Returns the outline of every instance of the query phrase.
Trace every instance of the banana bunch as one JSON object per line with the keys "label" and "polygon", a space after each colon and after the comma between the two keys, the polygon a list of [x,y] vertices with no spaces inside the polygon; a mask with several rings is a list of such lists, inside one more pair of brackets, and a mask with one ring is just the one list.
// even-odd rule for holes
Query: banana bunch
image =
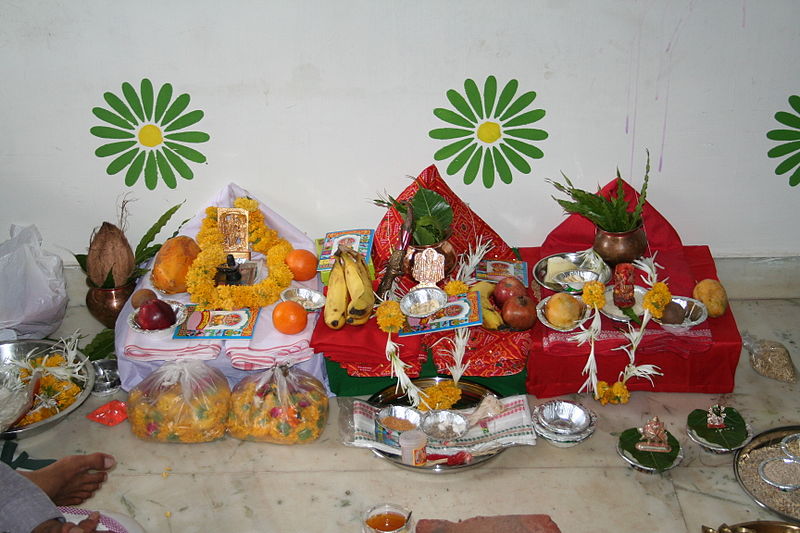
{"label": "banana bunch", "polygon": [[332,329],[341,329],[345,324],[356,325],[363,325],[370,319],[375,303],[375,294],[367,266],[362,256],[351,248],[346,246],[341,246],[335,256],[335,262],[330,273],[326,303],[323,314],[325,323]]}
{"label": "banana bunch", "polygon": [[505,324],[499,311],[493,305],[490,297],[496,285],[487,281],[481,281],[470,287],[470,292],[479,292],[482,310],[483,327],[492,330],[498,330],[505,326]]}

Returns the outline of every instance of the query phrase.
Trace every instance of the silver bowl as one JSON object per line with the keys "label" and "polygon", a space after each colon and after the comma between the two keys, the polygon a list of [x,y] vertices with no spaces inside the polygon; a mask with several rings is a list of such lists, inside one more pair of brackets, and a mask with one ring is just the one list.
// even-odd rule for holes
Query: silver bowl
{"label": "silver bowl", "polygon": [[691,428],[687,427],[687,434],[690,439],[697,444],[704,450],[708,452],[720,455],[734,452],[748,444],[751,440],[753,436],[753,432],[750,424],[746,424],[747,437],[740,444],[734,447],[727,448],[718,444],[707,441],[701,437]]}
{"label": "silver bowl", "polygon": [[700,301],[692,298],[681,296],[673,296],[671,301],[678,304],[684,309],[685,315],[684,320],[678,324],[674,324],[664,323],[661,319],[653,318],[654,321],[660,325],[665,330],[673,332],[680,332],[687,331],[691,328],[702,323],[706,320],[708,315],[706,306]]}
{"label": "silver bowl", "polygon": [[561,272],[553,277],[553,281],[561,285],[566,292],[575,293],[581,293],[585,284],[592,281],[596,281],[600,279],[600,274],[596,271],[580,269]]}
{"label": "silver bowl", "polygon": [[407,316],[417,318],[423,318],[431,315],[444,307],[447,302],[447,294],[442,290],[437,287],[422,287],[411,290],[401,299],[400,303],[401,311]]}
{"label": "silver bowl", "polygon": [[563,260],[572,263],[575,269],[590,270],[597,272],[600,281],[605,284],[612,278],[612,272],[608,265],[591,249],[583,251],[570,253],[564,253],[554,254],[543,258],[537,262],[532,271],[535,281],[542,286],[555,292],[563,291],[563,287],[552,279],[547,279],[548,264],[550,260]]}
{"label": "silver bowl", "polygon": [[290,287],[281,292],[280,297],[281,301],[293,301],[300,304],[308,311],[314,311],[320,309],[325,305],[326,299],[322,293],[311,289],[300,287]]}
{"label": "silver bowl", "polygon": [[466,434],[469,428],[469,423],[466,416],[458,412],[450,410],[432,410],[425,413],[420,427],[424,433],[435,440],[444,441],[448,441],[456,439]]}
{"label": "silver bowl", "polygon": [[541,300],[540,300],[536,307],[537,316],[542,324],[551,329],[556,331],[567,332],[573,331],[577,328],[592,316],[592,309],[585,305],[584,306],[584,311],[582,315],[571,327],[565,328],[559,327],[552,324],[547,320],[544,309],[551,296],[549,296]]}
{"label": "silver bowl", "polygon": [[118,370],[118,364],[116,359],[102,359],[91,362],[95,372],[95,382],[92,393],[98,396],[105,396],[113,394],[119,390],[121,386],[121,379]]}
{"label": "silver bowl", "polygon": [[[83,388],[73,404],[52,416],[38,422],[21,427],[13,427],[0,434],[0,439],[19,439],[33,436],[43,432],[60,422],[83,403],[90,395],[94,386],[95,374],[92,366],[85,355],[78,353],[77,357],[85,363],[80,372],[85,377],[85,381],[76,383]],[[44,355],[54,348],[63,345],[57,342],[45,340],[23,340],[0,343],[0,365],[5,364],[13,360],[22,361]]]}
{"label": "silver bowl", "polygon": [[[656,468],[644,465],[640,463],[632,456],[622,449],[618,441],[616,448],[618,455],[635,470],[645,473],[651,474],[655,474],[659,472]],[[674,468],[680,464],[684,457],[684,450],[683,446],[680,446],[678,453],[672,464],[661,472],[665,472]]]}
{"label": "silver bowl", "polygon": [[579,404],[567,401],[559,400],[553,400],[541,405],[537,413],[537,420],[543,426],[554,433],[572,435],[579,434],[586,430],[591,424],[591,415],[588,409]]}
{"label": "silver bowl", "polygon": [[147,330],[140,327],[136,322],[136,318],[140,310],[138,308],[128,315],[128,322],[129,326],[133,331],[147,335],[156,338],[166,338],[171,336],[176,327],[181,325],[186,320],[187,316],[186,306],[181,302],[173,300],[162,300],[171,306],[176,316],[176,322],[167,328],[152,330]]}
{"label": "silver bowl", "polygon": [[419,410],[411,407],[399,405],[390,405],[380,410],[375,420],[375,426],[376,440],[391,446],[399,447],[399,437],[403,430],[394,429],[386,425],[382,422],[386,417],[392,417],[407,421],[416,426],[412,429],[417,429],[420,425],[422,416]]}

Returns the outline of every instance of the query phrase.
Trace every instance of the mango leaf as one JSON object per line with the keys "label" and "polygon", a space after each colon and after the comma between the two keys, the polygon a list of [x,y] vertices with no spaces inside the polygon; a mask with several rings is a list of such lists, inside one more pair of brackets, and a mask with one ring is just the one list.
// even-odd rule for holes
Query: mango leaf
{"label": "mango leaf", "polygon": [[694,431],[697,436],[706,441],[723,447],[727,449],[732,449],[737,447],[743,443],[747,437],[747,432],[746,423],[739,413],[734,409],[730,407],[724,407],[725,418],[724,421],[726,428],[708,428],[707,423],[707,411],[699,409],[694,410],[687,416],[687,426]]}
{"label": "mango leaf", "polygon": [[153,225],[144,235],[137,246],[135,252],[135,263],[140,264],[148,260],[154,256],[160,248],[160,245],[150,246],[156,236],[180,207],[185,202],[181,202],[167,210]]}
{"label": "mango leaf", "polygon": [[438,240],[434,233],[430,231],[429,227],[423,226],[416,226],[413,231],[414,242],[420,246],[426,246],[431,244],[435,244]]}
{"label": "mango leaf", "polygon": [[671,449],[669,452],[651,452],[638,450],[635,446],[642,438],[638,428],[631,428],[624,431],[620,434],[619,441],[620,448],[634,458],[636,462],[643,466],[656,469],[658,472],[662,472],[672,466],[678,456],[680,449],[680,445],[676,438],[669,432],[667,432],[667,439]]}
{"label": "mango leaf", "polygon": [[113,329],[106,328],[96,335],[81,351],[92,361],[100,359],[110,358],[114,356],[115,344],[115,333]]}

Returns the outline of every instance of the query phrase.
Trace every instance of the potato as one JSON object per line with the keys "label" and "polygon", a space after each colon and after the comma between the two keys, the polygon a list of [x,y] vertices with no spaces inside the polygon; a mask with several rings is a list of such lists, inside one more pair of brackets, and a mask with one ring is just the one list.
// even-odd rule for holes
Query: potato
{"label": "potato", "polygon": [[568,328],[573,326],[580,318],[584,311],[584,306],[582,302],[569,294],[565,293],[555,293],[548,301],[545,305],[544,312],[545,316],[550,324],[560,328]]}
{"label": "potato", "polygon": [[704,303],[708,312],[708,316],[713,318],[718,317],[724,314],[728,305],[728,300],[726,292],[724,288],[719,281],[712,279],[704,279],[696,284],[693,291],[693,297],[698,300]]}

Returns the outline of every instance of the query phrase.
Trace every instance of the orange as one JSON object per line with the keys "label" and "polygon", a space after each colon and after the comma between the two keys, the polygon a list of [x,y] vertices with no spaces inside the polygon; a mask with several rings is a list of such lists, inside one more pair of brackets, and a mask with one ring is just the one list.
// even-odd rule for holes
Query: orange
{"label": "orange", "polygon": [[285,260],[286,264],[292,272],[295,280],[302,281],[310,280],[316,275],[318,263],[317,257],[308,250],[300,249],[295,249],[288,253]]}
{"label": "orange", "polygon": [[277,304],[273,310],[272,317],[274,327],[280,332],[286,334],[296,334],[304,330],[307,324],[307,317],[308,313],[301,304],[291,301],[285,301]]}

